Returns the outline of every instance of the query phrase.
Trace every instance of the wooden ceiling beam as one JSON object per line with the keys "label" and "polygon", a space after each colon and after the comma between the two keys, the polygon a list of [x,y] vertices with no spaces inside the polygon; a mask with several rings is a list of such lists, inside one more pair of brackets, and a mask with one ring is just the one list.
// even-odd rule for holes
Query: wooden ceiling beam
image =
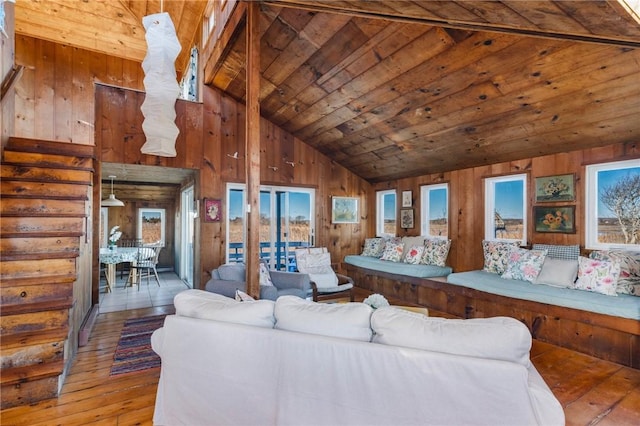
{"label": "wooden ceiling beam", "polygon": [[399,12],[394,12],[388,8],[385,12],[362,8],[358,9],[352,8],[347,8],[343,1],[338,4],[330,2],[310,2],[302,0],[263,0],[264,2],[275,6],[305,9],[311,11],[337,14],[401,22],[427,25],[466,30],[505,33],[531,37],[548,38],[581,42],[602,44],[636,48],[640,47],[640,42],[638,38],[615,35],[604,35],[580,33],[556,30],[513,27],[493,22],[485,22],[481,23],[433,16],[429,17],[404,16]]}

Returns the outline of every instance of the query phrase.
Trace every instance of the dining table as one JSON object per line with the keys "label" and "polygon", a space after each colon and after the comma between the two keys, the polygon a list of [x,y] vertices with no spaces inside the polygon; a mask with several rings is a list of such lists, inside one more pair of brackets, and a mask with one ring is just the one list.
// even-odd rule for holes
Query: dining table
{"label": "dining table", "polygon": [[[99,259],[101,263],[106,265],[107,292],[109,292],[116,288],[116,265],[119,263],[137,261],[139,247],[115,247],[113,248],[100,248],[99,255]],[[132,273],[131,275],[132,279],[131,281],[133,285],[138,274]]]}

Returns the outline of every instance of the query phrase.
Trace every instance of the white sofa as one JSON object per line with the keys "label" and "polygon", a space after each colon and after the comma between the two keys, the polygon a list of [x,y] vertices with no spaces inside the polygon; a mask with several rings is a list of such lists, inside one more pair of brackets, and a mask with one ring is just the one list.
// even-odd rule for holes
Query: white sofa
{"label": "white sofa", "polygon": [[223,296],[197,290],[186,290],[175,297],[176,315],[167,316],[163,327],[155,331],[152,337],[152,347],[163,359],[153,422],[158,425],[389,425],[563,425],[564,417],[562,407],[528,359],[531,339],[527,328],[512,318],[453,320],[433,318],[391,307],[374,310],[362,303],[320,304],[286,295],[275,301],[238,302]]}

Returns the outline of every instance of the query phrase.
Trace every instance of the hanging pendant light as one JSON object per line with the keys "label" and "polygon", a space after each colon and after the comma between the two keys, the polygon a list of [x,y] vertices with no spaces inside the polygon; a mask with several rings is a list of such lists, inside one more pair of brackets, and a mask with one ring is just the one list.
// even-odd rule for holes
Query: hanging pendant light
{"label": "hanging pendant light", "polygon": [[171,157],[177,156],[175,145],[179,132],[175,122],[176,115],[175,104],[180,92],[176,76],[175,61],[181,49],[173,23],[168,13],[162,12],[142,17],[142,21],[146,32],[147,52],[142,64],[145,76],[143,81],[146,93],[141,109],[144,119],[142,127],[147,140],[140,150],[144,154]]}
{"label": "hanging pendant light", "polygon": [[111,180],[111,192],[108,198],[102,200],[101,202],[101,206],[106,207],[121,207],[125,205],[124,202],[116,198],[114,193],[113,190],[113,180],[117,177],[113,175],[108,176]]}

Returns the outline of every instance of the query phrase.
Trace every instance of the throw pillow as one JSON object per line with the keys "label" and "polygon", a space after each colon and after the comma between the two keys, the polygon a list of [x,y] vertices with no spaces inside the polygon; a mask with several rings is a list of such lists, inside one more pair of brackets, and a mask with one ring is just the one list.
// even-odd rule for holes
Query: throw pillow
{"label": "throw pillow", "polygon": [[300,249],[296,251],[297,264],[299,272],[308,274],[311,281],[315,283],[318,288],[332,288],[338,286],[339,282],[338,278],[331,266],[331,262],[330,253],[321,251],[315,251]]}
{"label": "throw pillow", "polygon": [[384,242],[383,238],[366,238],[365,241],[364,248],[361,256],[366,256],[379,258],[382,256],[384,249]]}
{"label": "throw pillow", "polygon": [[405,263],[412,264],[419,264],[423,256],[424,250],[425,250],[425,246],[415,246],[407,250],[404,260]]}
{"label": "throw pillow", "polygon": [[235,298],[235,300],[240,302],[249,301],[254,301],[255,299],[251,296],[245,292],[238,289],[236,289]]}
{"label": "throw pillow", "polygon": [[621,250],[597,250],[591,252],[589,256],[591,259],[605,260],[613,262],[618,262],[620,266],[620,278],[627,278],[635,276],[640,277],[640,252]]}
{"label": "throw pillow", "polygon": [[618,279],[620,274],[620,267],[619,263],[610,261],[586,258],[581,256],[578,261],[579,262],[578,277],[575,286],[576,289],[590,291],[612,296],[617,296],[616,288]]}
{"label": "throw pillow", "polygon": [[514,318],[504,317],[483,318],[460,320],[431,317],[402,311],[392,307],[375,309],[371,317],[371,326],[374,333],[373,342],[387,345],[400,346],[445,353],[511,361],[530,366],[529,353],[531,347],[531,334],[525,325]]}
{"label": "throw pillow", "polygon": [[451,240],[443,239],[427,238],[425,241],[425,247],[423,256],[421,260],[421,264],[433,265],[442,267],[446,266],[446,262],[451,244]]}
{"label": "throw pillow", "polygon": [[509,253],[508,260],[505,270],[505,272],[500,276],[505,279],[511,279],[522,280],[532,282],[537,278],[541,270],[547,254],[546,250],[529,250],[516,247],[512,247]]}
{"label": "throw pillow", "polygon": [[385,244],[384,251],[380,259],[395,262],[399,262],[402,258],[404,247],[403,243],[401,241],[393,240],[388,240]]}
{"label": "throw pillow", "polygon": [[619,278],[617,284],[616,290],[618,294],[627,294],[635,296],[640,296],[640,277],[629,277],[627,278]]}
{"label": "throw pillow", "polygon": [[508,242],[488,240],[484,240],[482,243],[483,247],[484,261],[484,265],[483,270],[487,272],[502,274],[505,272],[509,254],[512,247],[519,247],[520,243],[519,241],[513,242]]}
{"label": "throw pillow", "polygon": [[259,300],[243,302],[241,303],[231,298],[218,294],[196,289],[190,289],[178,293],[174,298],[174,304],[176,311],[176,315],[195,318],[255,326],[269,328],[273,328],[275,320],[274,315],[274,310],[275,302],[268,300]]}
{"label": "throw pillow", "polygon": [[230,263],[232,264],[225,264],[218,267],[218,274],[222,280],[235,281],[240,281],[244,282],[246,277],[245,276],[245,265],[237,263],[236,264]]}
{"label": "throw pillow", "polygon": [[562,245],[540,244],[534,244],[532,248],[535,250],[547,250],[547,256],[553,258],[569,260],[577,260],[580,253],[580,249],[579,245]]}
{"label": "throw pillow", "polygon": [[272,286],[274,285],[271,278],[269,269],[268,268],[266,264],[261,261],[259,264],[259,285],[264,286]]}
{"label": "throw pillow", "polygon": [[415,247],[424,246],[425,240],[424,236],[405,236],[401,238],[403,245],[403,256],[401,260],[404,263],[407,254],[411,248]]}
{"label": "throw pillow", "polygon": [[542,284],[564,288],[573,288],[578,272],[578,260],[568,260],[555,258],[547,254],[540,272],[534,282],[536,284]]}
{"label": "throw pillow", "polygon": [[372,331],[370,325],[370,318],[373,310],[370,306],[363,303],[318,303],[292,296],[281,296],[276,300],[274,313],[276,320],[275,328],[284,330],[335,337],[357,340],[367,342],[371,341]]}

